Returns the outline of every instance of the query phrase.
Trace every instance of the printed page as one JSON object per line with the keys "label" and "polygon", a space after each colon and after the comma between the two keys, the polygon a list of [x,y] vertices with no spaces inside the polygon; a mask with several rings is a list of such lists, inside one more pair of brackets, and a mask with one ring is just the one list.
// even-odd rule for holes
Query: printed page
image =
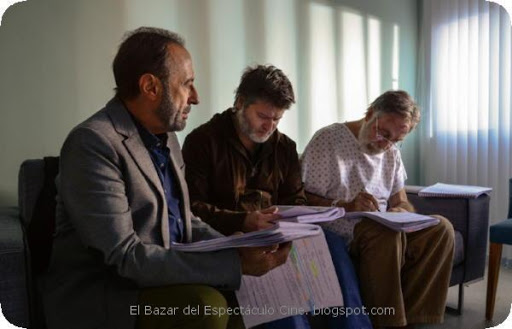
{"label": "printed page", "polygon": [[287,221],[303,223],[313,223],[331,221],[340,218],[344,216],[345,212],[344,208],[340,207],[324,207],[302,206],[282,206],[278,205],[278,214],[282,216],[281,221]]}
{"label": "printed page", "polygon": [[407,212],[368,212],[364,215],[371,218],[380,218],[393,223],[415,223],[419,222],[432,221],[436,219],[432,217],[425,215],[415,213]]}
{"label": "printed page", "polygon": [[191,243],[180,243],[172,242],[172,249],[185,252],[207,252],[231,248],[246,247],[256,247],[272,245],[318,235],[322,233],[321,229],[318,225],[290,222],[278,222],[273,226],[265,230],[255,231],[239,235],[226,236],[208,240],[203,240]]}
{"label": "printed page", "polygon": [[306,215],[323,213],[335,209],[335,207],[308,206],[295,206],[277,205],[278,210],[278,214],[285,218],[288,217],[294,217],[302,215]]}
{"label": "printed page", "polygon": [[246,312],[242,313],[245,325],[249,327],[290,316],[301,315],[314,309],[343,305],[343,300],[339,284],[323,232],[312,238],[294,241],[294,246],[286,263],[261,277],[243,276],[241,288],[236,293],[240,307]]}
{"label": "printed page", "polygon": [[415,213],[407,212],[349,212],[345,214],[345,218],[358,218],[365,217],[373,219],[380,219],[395,223],[414,223],[434,220],[436,218],[429,216]]}
{"label": "printed page", "polygon": [[438,183],[427,187],[419,191],[418,196],[439,196],[443,195],[450,196],[457,196],[476,197],[484,193],[488,193],[492,191],[492,188],[486,187],[475,186],[457,185],[451,184]]}

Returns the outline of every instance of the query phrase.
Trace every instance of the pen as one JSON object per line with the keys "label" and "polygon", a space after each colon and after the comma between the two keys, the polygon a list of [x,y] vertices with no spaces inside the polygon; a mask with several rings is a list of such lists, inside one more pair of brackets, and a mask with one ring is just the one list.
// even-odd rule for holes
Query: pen
{"label": "pen", "polygon": [[361,192],[368,194],[376,201],[377,205],[377,210],[375,211],[380,212],[381,212],[379,204],[379,201],[367,190],[365,186],[363,186]]}

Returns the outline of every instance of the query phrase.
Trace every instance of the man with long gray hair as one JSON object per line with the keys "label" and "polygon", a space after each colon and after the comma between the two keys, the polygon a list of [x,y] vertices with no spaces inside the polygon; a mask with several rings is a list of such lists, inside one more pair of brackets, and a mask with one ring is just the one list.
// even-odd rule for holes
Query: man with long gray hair
{"label": "man with long gray hair", "polygon": [[[404,187],[406,176],[400,153],[401,143],[419,122],[420,112],[413,99],[404,91],[388,91],[377,98],[368,108],[365,116],[359,120],[343,123],[336,123],[319,130],[308,144],[302,158],[302,174],[309,203],[313,205],[343,207],[348,211],[367,211],[414,212],[414,208],[408,200]],[[398,327],[420,323],[439,323],[443,321],[445,305],[452,264],[454,241],[454,232],[451,223],[445,218],[437,216],[441,221],[438,225],[412,233],[397,232],[369,219],[338,219],[325,227],[342,236],[347,242],[359,276],[363,301],[368,308],[391,307],[395,310],[392,314],[370,315],[374,326]]]}

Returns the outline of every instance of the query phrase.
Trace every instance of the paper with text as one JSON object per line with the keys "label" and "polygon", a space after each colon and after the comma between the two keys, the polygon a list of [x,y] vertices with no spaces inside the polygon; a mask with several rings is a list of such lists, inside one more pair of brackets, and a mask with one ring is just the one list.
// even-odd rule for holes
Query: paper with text
{"label": "paper with text", "polygon": [[243,315],[244,324],[249,328],[256,325],[291,316],[305,313],[317,309],[336,306],[343,306],[343,299],[340,286],[337,277],[324,234],[322,233],[317,236],[306,239],[294,241],[292,250],[286,263],[261,277],[243,276],[241,287],[236,293],[240,307],[251,311]]}
{"label": "paper with text", "polygon": [[340,207],[331,207],[309,206],[292,206],[278,205],[278,214],[282,217],[281,220],[302,223],[316,223],[330,221],[340,218],[344,216],[345,212],[344,208]]}

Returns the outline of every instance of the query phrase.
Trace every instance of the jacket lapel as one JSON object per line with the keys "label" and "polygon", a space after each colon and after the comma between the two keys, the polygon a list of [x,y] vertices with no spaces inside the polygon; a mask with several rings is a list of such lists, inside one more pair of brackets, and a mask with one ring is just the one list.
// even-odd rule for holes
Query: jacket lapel
{"label": "jacket lapel", "polygon": [[185,166],[182,155],[180,146],[175,133],[168,133],[167,147],[170,149],[170,153],[171,161],[175,175],[177,179],[181,194],[182,206],[181,210],[184,218],[185,226],[184,224],[185,234],[185,242],[191,242],[192,238],[191,217],[189,197],[188,189],[184,175],[185,170],[184,166]]}
{"label": "jacket lapel", "polygon": [[113,123],[115,130],[126,138],[123,142],[139,169],[159,194],[161,198],[163,206],[162,212],[164,217],[161,220],[162,237],[165,248],[169,248],[170,244],[169,226],[168,219],[168,213],[163,188],[149,153],[144,145],[135,125],[130,115],[122,103],[122,102],[115,98],[107,104],[107,111]]}

